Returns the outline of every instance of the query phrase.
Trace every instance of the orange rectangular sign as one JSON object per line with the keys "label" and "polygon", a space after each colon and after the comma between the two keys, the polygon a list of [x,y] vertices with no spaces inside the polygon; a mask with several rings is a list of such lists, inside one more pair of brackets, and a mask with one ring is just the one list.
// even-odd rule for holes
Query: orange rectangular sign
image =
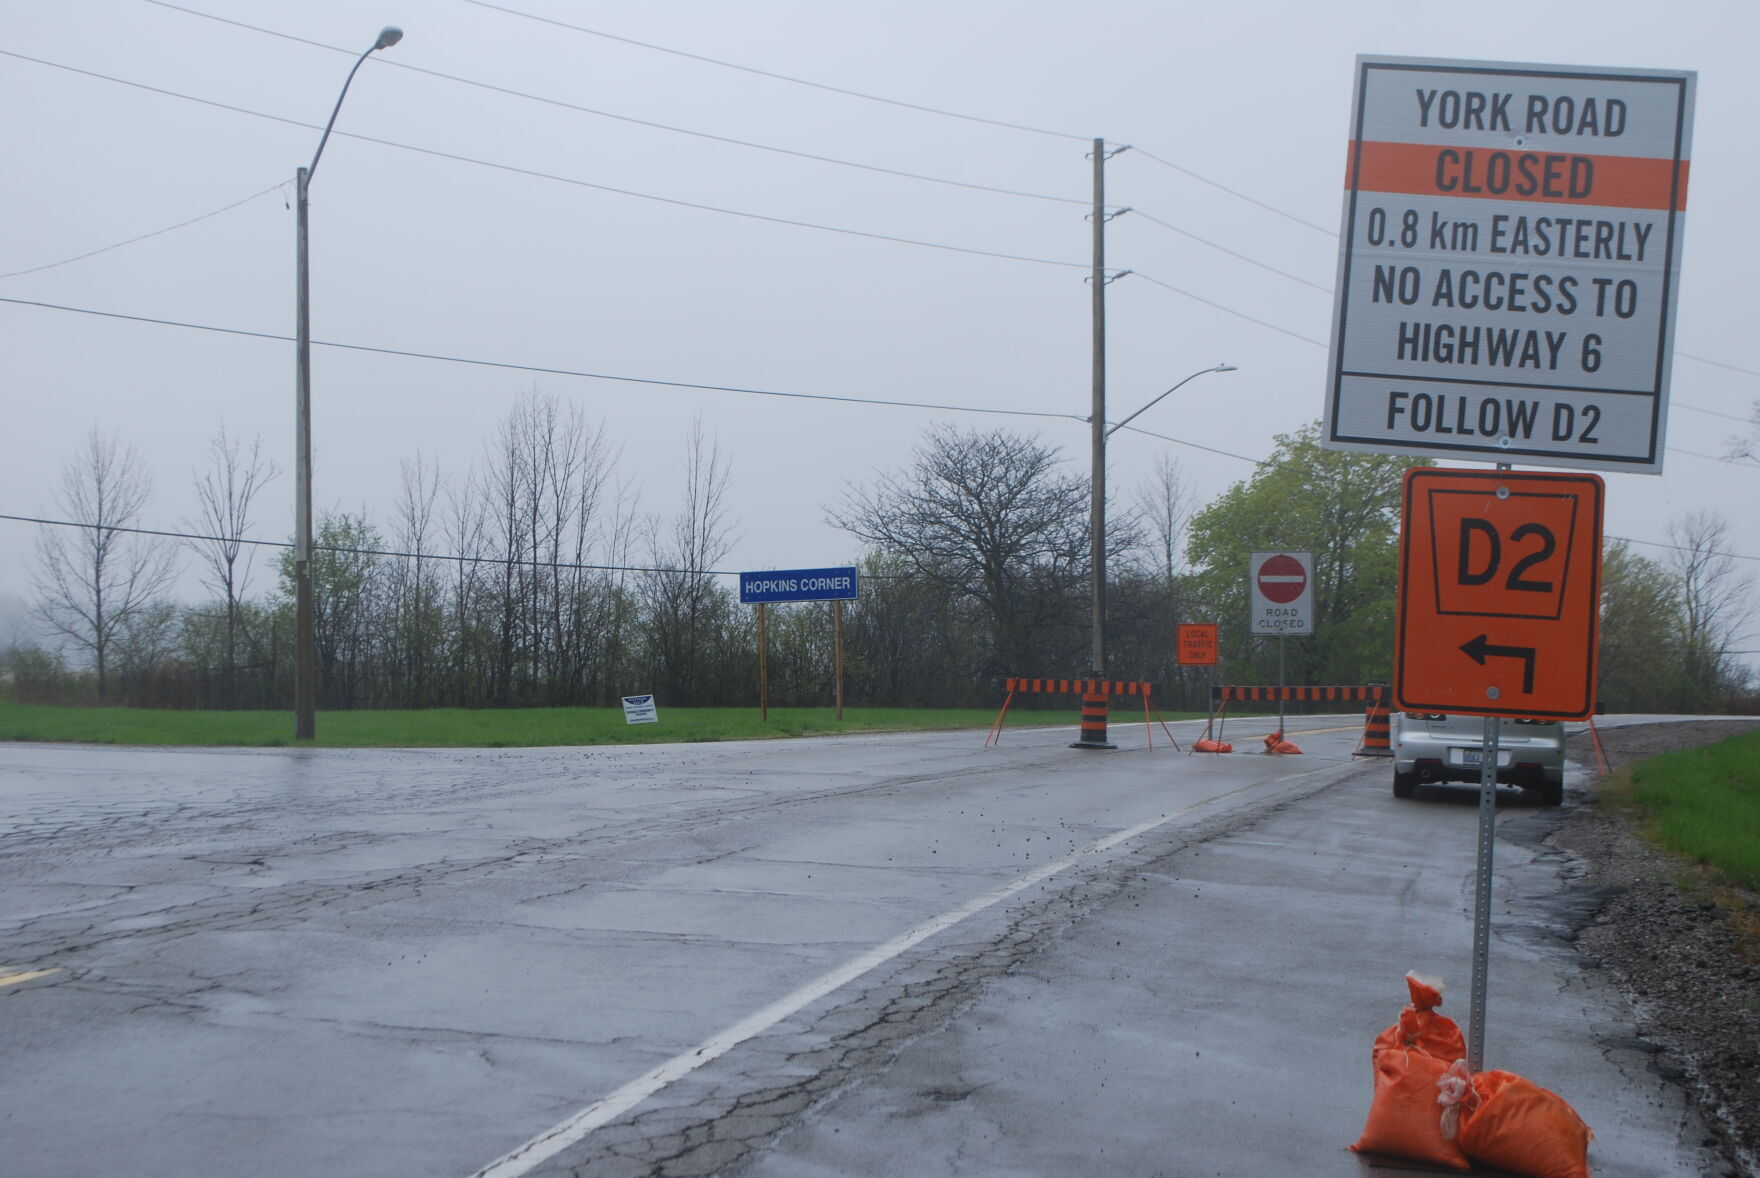
{"label": "orange rectangular sign", "polygon": [[1591,714],[1595,704],[1604,485],[1596,475],[1419,468],[1406,472],[1395,652],[1395,703],[1406,711],[1578,720]]}
{"label": "orange rectangular sign", "polygon": [[1176,629],[1176,652],[1178,665],[1213,666],[1219,662],[1218,650],[1219,646],[1218,628],[1217,624],[1179,624]]}

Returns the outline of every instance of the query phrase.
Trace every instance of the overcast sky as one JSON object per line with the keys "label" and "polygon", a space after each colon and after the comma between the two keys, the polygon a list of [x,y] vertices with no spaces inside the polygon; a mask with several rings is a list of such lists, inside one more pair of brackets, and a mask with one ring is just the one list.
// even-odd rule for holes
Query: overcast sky
{"label": "overcast sky", "polygon": [[[312,186],[313,335],[317,341],[579,373],[1052,415],[1009,416],[681,389],[317,346],[314,355],[315,498],[320,509],[364,510],[389,531],[401,459],[425,458],[461,478],[515,398],[534,388],[581,406],[609,432],[647,513],[676,510],[686,433],[694,415],[731,460],[736,544],[724,568],[812,567],[853,562],[859,545],[824,519],[846,488],[903,466],[935,423],[1034,431],[1087,470],[1090,138],[1133,147],[1107,164],[1107,201],[1134,209],[1108,225],[1108,264],[1135,272],[1108,286],[1110,418],[1119,419],[1190,373],[1227,361],[1240,371],[1199,377],[1135,423],[1186,445],[1122,431],[1111,441],[1110,483],[1125,498],[1170,454],[1207,500],[1247,476],[1284,433],[1321,417],[1355,56],[1359,53],[1699,71],[1666,472],[1607,475],[1609,535],[1665,543],[1671,519],[1705,508],[1729,515],[1731,551],[1760,558],[1760,468],[1719,462],[1760,396],[1752,270],[1760,254],[1753,90],[1760,7],[1744,0],[1662,4],[1591,0],[1195,3],[681,2],[226,0],[0,0],[0,80],[7,197],[0,232],[0,298],[0,318],[7,442],[0,468],[0,514],[54,515],[51,486],[94,424],[136,447],[157,488],[143,525],[174,530],[197,513],[191,482],[217,426],[261,443],[283,472],[259,500],[255,536],[280,541],[292,535],[294,366],[291,342],[85,314],[93,311],[290,338],[294,329],[294,171],[309,160],[352,60],[390,22],[406,36],[360,68]],[[0,599],[27,597],[33,526],[0,520]]]}

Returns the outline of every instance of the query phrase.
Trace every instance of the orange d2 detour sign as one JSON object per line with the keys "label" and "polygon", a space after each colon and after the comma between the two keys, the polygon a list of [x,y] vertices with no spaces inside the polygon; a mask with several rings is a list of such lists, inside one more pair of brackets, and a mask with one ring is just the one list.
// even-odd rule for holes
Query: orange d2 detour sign
{"label": "orange d2 detour sign", "polygon": [[1604,485],[1596,475],[1419,468],[1406,472],[1396,635],[1394,701],[1404,711],[1578,720],[1592,714],[1595,697]]}
{"label": "orange d2 detour sign", "polygon": [[1217,624],[1179,624],[1176,628],[1176,646],[1177,664],[1183,666],[1216,666],[1219,661],[1218,655],[1219,637]]}

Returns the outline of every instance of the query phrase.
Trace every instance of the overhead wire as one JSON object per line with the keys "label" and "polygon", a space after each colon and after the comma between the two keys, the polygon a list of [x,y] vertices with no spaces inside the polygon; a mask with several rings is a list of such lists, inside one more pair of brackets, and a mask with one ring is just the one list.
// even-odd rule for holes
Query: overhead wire
{"label": "overhead wire", "polygon": [[[1091,203],[1088,199],[1028,191],[943,177],[818,154],[659,122],[592,107],[424,67],[390,57],[375,60],[378,64],[483,90],[647,128],[812,161],[988,193],[1085,206]],[[357,51],[161,0],[145,0],[150,4],[207,20],[352,57]]]}
{"label": "overhead wire", "polygon": [[771,79],[865,100],[930,114],[1045,136],[1085,142],[1091,141],[1092,137],[1019,123],[958,112],[809,80],[622,36],[480,0],[464,0],[476,6],[542,24]]}
{"label": "overhead wire", "polygon": [[[1085,422],[1087,418],[1078,414],[860,397],[832,394],[808,393],[605,373],[525,363],[484,359],[336,341],[312,340],[312,346],[341,350],[583,379],[745,395],[992,415],[1063,419]],[[282,334],[86,308],[37,300],[0,296],[0,303],[39,308],[89,316],[286,343],[294,342],[294,337]]]}
{"label": "overhead wire", "polygon": [[[964,254],[1064,268],[1090,270],[1090,263],[1038,257],[905,237],[723,207],[624,188],[352,132],[332,130],[334,136],[486,168],[659,203],[764,222]],[[179,92],[0,48],[0,55],[87,77],[303,129],[322,130],[319,125]]]}
{"label": "overhead wire", "polygon": [[211,211],[166,227],[57,261],[1,274],[0,279],[12,278],[44,271],[77,262],[193,225],[234,209],[285,187],[287,182],[284,181]]}

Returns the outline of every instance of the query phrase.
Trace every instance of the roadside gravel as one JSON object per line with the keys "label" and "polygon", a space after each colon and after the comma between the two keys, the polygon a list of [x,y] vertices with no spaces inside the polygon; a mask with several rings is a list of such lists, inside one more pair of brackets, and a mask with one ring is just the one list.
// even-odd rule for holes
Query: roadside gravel
{"label": "roadside gravel", "polygon": [[[1591,803],[1599,777],[1588,732],[1570,739],[1569,756],[1580,766],[1587,796],[1572,793],[1550,841],[1579,860],[1582,873],[1572,886],[1606,898],[1579,931],[1575,947],[1605,968],[1641,1018],[1640,1035],[1659,1049],[1655,1067],[1680,1078],[1694,1094],[1723,1151],[1734,1160],[1728,1174],[1760,1178],[1760,958],[1751,939],[1744,945],[1732,921],[1733,905],[1745,905],[1750,922],[1760,917],[1760,899],[1751,893],[1713,897],[1679,862],[1642,842],[1632,822]],[[1711,744],[1760,725],[1760,720],[1674,722],[1603,730],[1602,741],[1612,769],[1665,752]]]}

